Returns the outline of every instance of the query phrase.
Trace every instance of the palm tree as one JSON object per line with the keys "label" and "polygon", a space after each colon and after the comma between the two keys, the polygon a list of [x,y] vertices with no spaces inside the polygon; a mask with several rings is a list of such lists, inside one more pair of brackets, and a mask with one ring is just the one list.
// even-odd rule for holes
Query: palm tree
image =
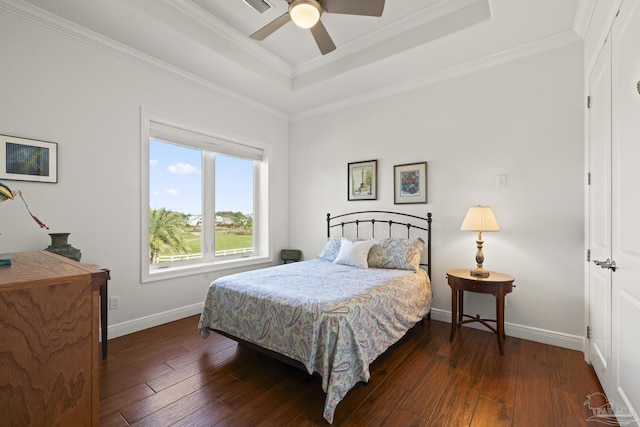
{"label": "palm tree", "polygon": [[246,224],[246,216],[241,212],[237,212],[234,214],[233,221],[233,225],[236,227],[241,227]]}
{"label": "palm tree", "polygon": [[168,248],[176,252],[188,252],[189,248],[182,237],[186,234],[185,224],[185,220],[182,214],[172,211],[168,211],[164,208],[158,209],[150,209],[150,228],[149,232],[150,242],[150,262],[154,264],[158,263],[158,259],[160,252],[164,249]]}

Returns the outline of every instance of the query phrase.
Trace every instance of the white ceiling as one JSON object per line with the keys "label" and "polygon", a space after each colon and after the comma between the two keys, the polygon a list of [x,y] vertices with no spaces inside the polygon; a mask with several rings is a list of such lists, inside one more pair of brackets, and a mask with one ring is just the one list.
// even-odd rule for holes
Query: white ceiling
{"label": "white ceiling", "polygon": [[[428,9],[440,0],[388,0],[382,17],[345,15],[324,13],[321,19],[337,46],[343,47],[353,44],[356,50],[362,49],[367,43],[366,37],[391,26],[400,24],[408,16],[429,13]],[[216,17],[242,35],[248,36],[287,11],[288,3],[284,0],[266,0],[274,7],[263,14],[258,13],[241,0],[193,0],[174,3],[182,5],[190,5],[196,14],[207,14]],[[313,60],[319,60],[321,55],[313,40],[310,31],[298,28],[293,23],[289,23],[258,44],[283,61],[289,66],[294,68]],[[407,26],[401,31],[407,31]]]}
{"label": "white ceiling", "polygon": [[309,31],[289,23],[262,41],[251,40],[248,36],[287,10],[286,0],[266,0],[274,7],[261,15],[241,0],[0,0],[0,8],[43,23],[50,27],[89,41],[106,49],[120,51],[154,67],[161,67],[195,83],[253,103],[260,108],[266,108],[298,118],[403,90],[529,54],[575,42],[580,40],[591,0],[386,0],[383,17],[323,14],[322,20],[338,49],[326,55],[321,55]]}

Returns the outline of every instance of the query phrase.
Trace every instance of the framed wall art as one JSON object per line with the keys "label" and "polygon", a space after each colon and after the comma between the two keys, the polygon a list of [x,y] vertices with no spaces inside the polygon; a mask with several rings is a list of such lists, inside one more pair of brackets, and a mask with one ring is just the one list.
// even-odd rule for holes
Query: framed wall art
{"label": "framed wall art", "polygon": [[376,200],[377,196],[377,160],[371,160],[367,161],[348,163],[348,200]]}
{"label": "framed wall art", "polygon": [[16,137],[4,135],[0,135],[0,180],[13,180],[57,183],[57,144],[55,143]]}
{"label": "framed wall art", "polygon": [[394,166],[394,204],[427,203],[427,161],[418,163],[399,165]]}

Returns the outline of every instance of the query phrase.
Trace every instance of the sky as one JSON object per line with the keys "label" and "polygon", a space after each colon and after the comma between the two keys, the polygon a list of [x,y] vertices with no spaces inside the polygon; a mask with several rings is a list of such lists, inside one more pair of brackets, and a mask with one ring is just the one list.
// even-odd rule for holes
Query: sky
{"label": "sky", "polygon": [[[201,151],[189,148],[157,141],[152,139],[150,143],[150,162],[149,166],[150,176],[150,207],[156,209],[163,207],[169,210],[190,214],[202,214],[201,196],[202,192],[202,168]],[[252,161],[216,154],[216,166],[215,211],[224,211],[241,212],[246,215],[253,213],[253,166]]]}

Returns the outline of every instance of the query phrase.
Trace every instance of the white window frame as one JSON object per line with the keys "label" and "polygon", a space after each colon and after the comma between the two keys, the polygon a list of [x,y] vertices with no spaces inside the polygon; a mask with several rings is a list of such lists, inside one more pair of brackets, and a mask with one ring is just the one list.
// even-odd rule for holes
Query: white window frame
{"label": "white window frame", "polygon": [[[141,279],[143,283],[235,268],[253,266],[272,262],[269,213],[269,161],[272,151],[271,146],[264,142],[239,135],[234,135],[198,124],[142,110],[141,117]],[[203,259],[174,262],[169,266],[152,265],[149,261],[149,220],[150,198],[149,165],[149,147],[151,138],[203,150],[205,161],[211,161],[214,152],[254,159],[254,190],[253,234],[254,252],[251,256],[236,256],[214,257],[214,228],[215,214],[214,197],[203,197],[202,227],[203,233]],[[214,179],[214,170],[206,167],[203,171],[203,192],[208,191],[213,195]]]}

